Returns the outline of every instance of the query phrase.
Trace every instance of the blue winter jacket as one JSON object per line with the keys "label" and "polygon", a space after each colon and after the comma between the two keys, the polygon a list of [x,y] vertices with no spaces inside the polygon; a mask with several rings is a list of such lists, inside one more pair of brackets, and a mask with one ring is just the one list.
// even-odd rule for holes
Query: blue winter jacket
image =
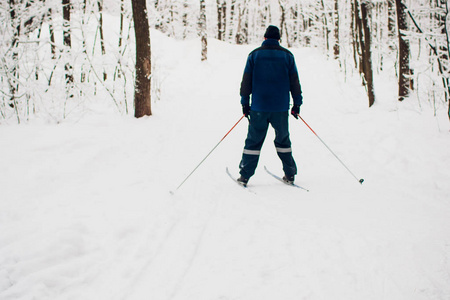
{"label": "blue winter jacket", "polygon": [[251,94],[251,110],[263,112],[277,112],[288,111],[290,102],[289,93],[291,93],[295,105],[302,105],[302,93],[297,70],[293,54],[288,50],[280,46],[279,42],[274,39],[267,39],[262,44],[262,46],[256,49],[249,54],[244,72],[240,90],[241,100],[241,105],[250,105],[250,96]]}

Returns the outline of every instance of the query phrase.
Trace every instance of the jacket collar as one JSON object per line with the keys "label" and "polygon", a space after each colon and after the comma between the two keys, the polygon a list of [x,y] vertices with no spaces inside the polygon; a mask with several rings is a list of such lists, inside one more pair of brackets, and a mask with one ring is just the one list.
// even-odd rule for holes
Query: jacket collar
{"label": "jacket collar", "polygon": [[278,46],[280,45],[278,40],[274,39],[266,39],[262,44],[262,46]]}

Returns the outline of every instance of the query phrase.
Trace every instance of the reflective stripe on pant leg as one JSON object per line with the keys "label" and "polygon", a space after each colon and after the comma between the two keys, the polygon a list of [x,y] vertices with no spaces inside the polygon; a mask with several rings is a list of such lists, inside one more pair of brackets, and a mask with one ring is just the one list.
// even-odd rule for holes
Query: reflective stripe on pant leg
{"label": "reflective stripe on pant leg", "polygon": [[297,170],[295,162],[292,156],[292,148],[284,148],[276,147],[277,153],[283,164],[283,169],[286,175],[295,175],[297,174]]}
{"label": "reflective stripe on pant leg", "polygon": [[243,154],[254,155],[260,155],[261,151],[259,150],[252,150],[244,149],[243,152]]}
{"label": "reflective stripe on pant leg", "polygon": [[281,160],[283,165],[283,169],[286,175],[293,175],[297,174],[297,168],[294,160],[292,154],[291,142],[289,136],[289,126],[288,119],[289,115],[288,112],[283,112],[279,113],[271,113],[271,124],[275,130],[276,136],[274,141],[278,156]]}
{"label": "reflective stripe on pant leg", "polygon": [[290,148],[284,148],[276,147],[276,151],[279,153],[292,153],[292,148],[288,147]]}
{"label": "reflective stripe on pant leg", "polygon": [[248,178],[254,175],[256,167],[257,167],[260,155],[260,151],[266,136],[269,124],[268,119],[269,113],[250,111],[250,121],[248,131],[241,162],[239,166],[240,168],[240,173],[243,177]]}

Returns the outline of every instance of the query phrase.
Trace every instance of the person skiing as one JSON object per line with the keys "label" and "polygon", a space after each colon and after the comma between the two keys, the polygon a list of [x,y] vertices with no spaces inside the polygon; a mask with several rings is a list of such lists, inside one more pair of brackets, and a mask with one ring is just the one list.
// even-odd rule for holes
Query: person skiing
{"label": "person skiing", "polygon": [[290,93],[293,99],[291,114],[297,119],[303,102],[303,98],[296,65],[293,54],[288,50],[280,46],[280,31],[276,26],[270,25],[266,30],[262,45],[251,52],[248,56],[240,88],[241,103],[244,116],[249,120],[248,132],[240,164],[240,177],[236,180],[245,187],[249,180],[254,174],[259,160],[260,152],[266,136],[269,124],[274,128],[276,136],[274,142],[277,153],[282,162],[284,174],[283,180],[287,183],[292,184],[297,173],[297,168],[292,153],[288,124],[290,101]]}

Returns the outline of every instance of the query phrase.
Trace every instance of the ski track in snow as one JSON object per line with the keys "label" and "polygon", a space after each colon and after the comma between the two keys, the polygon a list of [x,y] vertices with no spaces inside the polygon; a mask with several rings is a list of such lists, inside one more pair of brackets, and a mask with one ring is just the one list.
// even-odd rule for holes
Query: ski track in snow
{"label": "ski track in snow", "polygon": [[157,32],[152,32],[153,48],[163,81],[161,100],[153,104],[154,116],[137,120],[100,113],[88,114],[78,123],[11,125],[0,126],[0,188],[0,299],[155,299],[159,300],[346,299],[450,299],[450,177],[448,151],[450,144],[449,124],[441,114],[435,118],[426,108],[421,112],[411,103],[394,104],[395,92],[388,94],[393,80],[377,83],[386,87],[375,107],[368,109],[365,96],[358,79],[350,79],[345,83],[334,64],[310,49],[293,49],[299,70],[304,96],[302,116],[352,170],[367,181],[360,186],[299,120],[290,119],[294,156],[299,167],[298,183],[310,189],[309,193],[283,185],[264,173],[263,166],[280,175],[281,167],[272,143],[274,135],[270,130],[263,148],[259,167],[249,186],[256,194],[249,193],[230,180],[225,172],[226,165],[236,174],[246,133],[246,119],[237,127],[188,181],[173,196],[169,194],[191,171],[240,117],[239,86],[247,54],[256,46],[234,46],[210,40],[208,62],[200,63],[200,43],[194,40],[181,42],[168,39]]}

